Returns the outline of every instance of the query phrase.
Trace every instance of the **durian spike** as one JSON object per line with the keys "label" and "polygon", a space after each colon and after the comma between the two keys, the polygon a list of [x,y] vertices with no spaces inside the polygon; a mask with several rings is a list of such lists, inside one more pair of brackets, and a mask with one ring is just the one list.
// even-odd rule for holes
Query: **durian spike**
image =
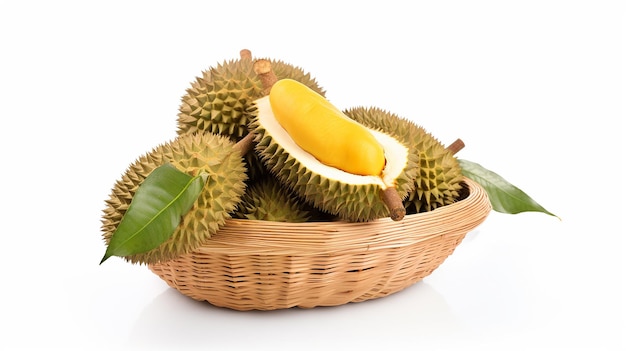
{"label": "durian spike", "polygon": [[[394,221],[399,221],[403,219],[406,214],[406,210],[400,196],[394,187],[390,187],[381,191],[380,195],[383,201],[388,208],[390,213],[390,218]],[[268,95],[272,87],[278,80],[272,69],[271,62],[265,59],[259,59],[254,62],[253,67],[254,71],[259,77],[263,85],[263,95]]]}

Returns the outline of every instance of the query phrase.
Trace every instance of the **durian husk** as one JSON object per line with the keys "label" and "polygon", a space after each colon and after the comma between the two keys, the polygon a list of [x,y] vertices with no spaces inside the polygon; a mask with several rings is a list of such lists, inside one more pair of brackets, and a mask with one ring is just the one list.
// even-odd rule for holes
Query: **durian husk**
{"label": "durian husk", "polygon": [[230,212],[235,209],[245,191],[247,175],[241,152],[229,138],[209,133],[181,135],[168,142],[160,145],[135,160],[115,183],[107,200],[102,219],[102,235],[107,245],[127,210],[140,184],[156,168],[167,163],[174,165],[178,170],[194,176],[204,172],[208,174],[203,190],[191,209],[183,218],[171,237],[159,246],[147,252],[124,257],[127,262],[149,264],[169,260],[198,248],[218,230],[230,216]]}
{"label": "durian husk", "polygon": [[237,209],[232,213],[232,217],[238,219],[263,220],[269,221],[297,223],[311,221],[314,217],[315,212],[311,206],[294,194],[274,177],[270,175],[268,175],[250,185],[243,196]]}
{"label": "durian husk", "polygon": [[412,121],[377,107],[355,107],[343,111],[347,116],[366,126],[394,135],[408,145],[411,152],[419,158],[419,172],[414,181],[414,189],[404,201],[407,210],[407,214],[425,212],[456,202],[461,197],[463,177],[460,166],[453,152],[445,147],[441,142],[423,128]]}

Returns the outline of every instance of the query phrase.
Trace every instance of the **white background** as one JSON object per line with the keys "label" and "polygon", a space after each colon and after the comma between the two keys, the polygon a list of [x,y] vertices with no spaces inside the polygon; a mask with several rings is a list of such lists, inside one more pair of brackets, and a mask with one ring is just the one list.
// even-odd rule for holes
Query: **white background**
{"label": "white background", "polygon": [[[221,1],[138,2],[1,1],[0,6],[0,139],[2,154],[2,228],[0,246],[3,291],[0,299],[1,349],[120,350],[283,350],[317,349],[336,350],[624,350],[624,157],[624,7],[619,1],[386,1],[353,2]],[[339,107],[377,106],[416,121],[446,144],[461,137],[467,145],[457,156],[477,162],[507,178],[561,219],[533,212],[507,216],[493,212],[431,276],[405,290],[381,299],[338,307],[266,312],[236,312],[193,301],[175,291],[143,266],[135,266],[114,258],[98,266],[105,249],[100,232],[101,210],[114,182],[135,158],[175,135],[177,110],[184,91],[201,71],[226,59],[236,59],[241,48],[249,48],[255,56],[278,58],[306,69],[326,88],[328,98]]]}

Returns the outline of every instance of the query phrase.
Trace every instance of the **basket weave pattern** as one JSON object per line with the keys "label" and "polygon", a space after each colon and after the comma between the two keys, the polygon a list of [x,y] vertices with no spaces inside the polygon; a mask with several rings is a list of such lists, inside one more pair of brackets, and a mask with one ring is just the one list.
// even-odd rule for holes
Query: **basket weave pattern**
{"label": "basket weave pattern", "polygon": [[207,301],[214,305],[239,310],[271,310],[295,307],[308,308],[319,306],[332,306],[378,298],[397,292],[419,281],[430,274],[451,254],[467,234],[485,220],[492,208],[484,189],[469,179],[464,179],[470,194],[465,199],[430,212],[408,215],[401,221],[395,222],[387,218],[365,223],[325,222],[290,223],[232,219],[205,244],[194,251],[170,261],[149,265],[152,271],[181,293],[197,300]]}

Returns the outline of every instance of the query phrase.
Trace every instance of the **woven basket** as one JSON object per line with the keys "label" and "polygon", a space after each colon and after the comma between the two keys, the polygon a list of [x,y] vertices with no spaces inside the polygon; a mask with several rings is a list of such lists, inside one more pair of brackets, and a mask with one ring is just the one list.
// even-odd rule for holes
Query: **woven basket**
{"label": "woven basket", "polygon": [[365,223],[325,222],[290,223],[249,220],[231,220],[203,246],[190,253],[173,260],[148,266],[152,271],[181,293],[197,300],[207,301],[214,305],[237,310],[274,310],[294,307],[309,308],[320,306],[332,306],[378,298],[397,292],[419,281],[431,273],[451,254],[467,234],[485,220],[491,210],[490,202],[484,190],[475,182],[465,178],[464,182],[468,195],[462,200],[429,212],[407,215],[403,220],[395,222],[390,219],[381,219]]}

